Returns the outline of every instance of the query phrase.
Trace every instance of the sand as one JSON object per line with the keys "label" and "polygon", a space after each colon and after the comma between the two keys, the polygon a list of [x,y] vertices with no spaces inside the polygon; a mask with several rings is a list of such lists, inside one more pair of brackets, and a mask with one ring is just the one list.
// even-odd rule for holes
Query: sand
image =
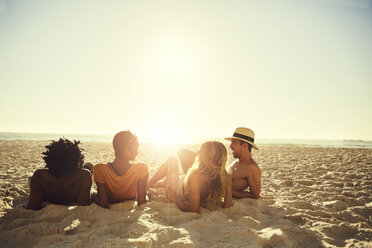
{"label": "sand", "polygon": [[[48,141],[0,141],[0,247],[193,247],[372,247],[372,149],[302,147],[262,146],[259,152],[252,153],[262,170],[262,198],[258,200],[248,199],[234,200],[233,208],[214,211],[202,209],[200,214],[182,212],[173,203],[169,203],[160,193],[150,202],[138,208],[133,201],[111,205],[111,209],[103,209],[94,204],[82,207],[70,206],[48,205],[40,211],[24,210],[29,192],[28,179],[35,169],[44,167],[41,153]],[[174,152],[176,148],[168,150],[161,146],[142,145],[138,160],[149,164],[150,176],[167,156]],[[113,154],[110,143],[91,143],[82,143],[87,162],[95,163],[111,161]],[[198,148],[190,145],[189,148]],[[229,162],[233,160],[230,155]]]}

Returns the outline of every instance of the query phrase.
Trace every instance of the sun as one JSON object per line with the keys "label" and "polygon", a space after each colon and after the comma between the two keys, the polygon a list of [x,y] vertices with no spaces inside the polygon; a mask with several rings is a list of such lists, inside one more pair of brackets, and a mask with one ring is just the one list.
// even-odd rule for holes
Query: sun
{"label": "sun", "polygon": [[161,131],[156,133],[153,138],[153,142],[163,144],[172,144],[177,143],[177,141],[173,135],[165,130],[161,130]]}
{"label": "sun", "polygon": [[171,144],[186,144],[190,143],[190,138],[187,132],[176,127],[177,126],[161,125],[161,127],[155,128],[149,138],[150,141],[155,143],[168,145]]}
{"label": "sun", "polygon": [[158,131],[154,137],[154,141],[155,143],[164,144],[185,144],[190,143],[190,140],[187,134],[183,133],[179,133],[177,132],[173,129],[166,129]]}

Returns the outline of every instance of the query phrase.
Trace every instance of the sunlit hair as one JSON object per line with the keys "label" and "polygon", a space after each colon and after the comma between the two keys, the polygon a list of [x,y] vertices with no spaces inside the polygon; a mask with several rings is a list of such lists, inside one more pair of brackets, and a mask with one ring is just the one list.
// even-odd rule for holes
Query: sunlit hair
{"label": "sunlit hair", "polygon": [[53,141],[48,145],[44,147],[48,149],[42,153],[44,155],[43,158],[46,163],[46,168],[48,168],[51,174],[57,177],[59,177],[67,175],[77,168],[81,168],[84,162],[84,156],[81,152],[81,150],[79,147],[80,141],[75,141],[75,139],[72,143],[69,139],[61,138],[57,141]]}
{"label": "sunlit hair", "polygon": [[186,187],[188,190],[189,178],[192,173],[199,173],[210,178],[211,182],[210,202],[207,204],[211,206],[216,205],[221,205],[224,196],[229,186],[229,178],[228,174],[226,170],[227,152],[226,147],[221,143],[217,141],[209,141],[202,144],[198,155],[199,163],[194,163],[194,165],[188,172],[185,179]]}

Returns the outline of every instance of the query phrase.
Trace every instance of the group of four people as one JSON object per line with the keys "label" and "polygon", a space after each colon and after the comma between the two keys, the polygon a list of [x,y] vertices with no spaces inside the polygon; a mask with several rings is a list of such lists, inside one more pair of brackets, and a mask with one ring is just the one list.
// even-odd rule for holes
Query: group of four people
{"label": "group of four people", "polygon": [[[30,181],[30,193],[27,208],[37,210],[42,207],[43,202],[66,205],[71,204],[88,205],[92,202],[90,192],[92,181],[92,170],[94,180],[97,186],[97,195],[95,202],[102,207],[107,208],[111,204],[129,200],[137,200],[138,205],[146,203],[149,189],[155,187],[165,187],[165,194],[167,199],[175,203],[181,210],[189,212],[199,212],[200,206],[214,208],[219,206],[226,208],[232,206],[232,198],[259,198],[261,185],[261,171],[251,155],[251,148],[258,149],[254,142],[254,132],[247,128],[237,128],[232,137],[224,138],[231,141],[230,147],[233,157],[238,159],[226,169],[227,153],[225,145],[217,141],[208,141],[202,144],[199,151],[195,153],[186,149],[179,150],[178,156],[168,158],[148,181],[148,165],[141,163],[133,163],[138,153],[139,144],[136,135],[128,131],[123,131],[116,134],[113,140],[115,155],[114,161],[106,164],[98,164],[91,168],[84,168],[84,156],[78,146],[80,141],[71,142],[67,139],[60,139],[46,146],[47,151],[43,153],[47,168],[36,170]],[[183,173],[179,171],[179,165],[181,165]]]}

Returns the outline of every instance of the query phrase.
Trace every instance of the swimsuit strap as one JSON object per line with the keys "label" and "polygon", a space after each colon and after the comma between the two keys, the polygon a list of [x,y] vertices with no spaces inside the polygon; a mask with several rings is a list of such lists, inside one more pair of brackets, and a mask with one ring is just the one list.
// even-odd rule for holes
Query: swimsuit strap
{"label": "swimsuit strap", "polygon": [[120,175],[113,165],[113,164],[109,162],[109,163],[106,164],[111,167],[119,177]]}

